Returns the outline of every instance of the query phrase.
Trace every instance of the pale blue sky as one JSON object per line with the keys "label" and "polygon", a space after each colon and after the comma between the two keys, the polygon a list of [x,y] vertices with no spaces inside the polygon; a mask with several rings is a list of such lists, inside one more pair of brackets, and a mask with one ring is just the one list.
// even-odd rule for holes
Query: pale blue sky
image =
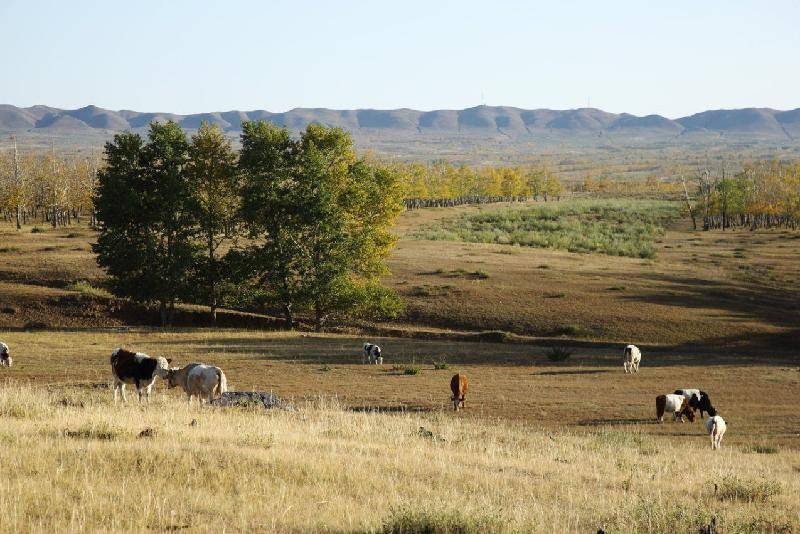
{"label": "pale blue sky", "polygon": [[44,1],[0,0],[0,37],[4,47],[0,64],[0,102],[22,106],[41,104],[74,109],[90,103],[106,108],[187,113],[235,109],[283,111],[296,107],[454,109],[484,104],[565,109],[590,105],[614,112],[659,113],[672,118],[707,109],[761,106],[781,109],[800,108],[800,2],[796,0],[748,1],[741,0],[521,1],[357,1],[266,0],[262,1]]}

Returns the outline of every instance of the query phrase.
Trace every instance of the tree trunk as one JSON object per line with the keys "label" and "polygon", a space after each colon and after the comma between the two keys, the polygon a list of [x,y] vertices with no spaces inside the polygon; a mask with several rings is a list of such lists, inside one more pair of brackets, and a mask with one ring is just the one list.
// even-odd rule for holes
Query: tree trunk
{"label": "tree trunk", "polygon": [[215,327],[217,323],[217,306],[216,283],[216,267],[213,242],[213,235],[210,234],[207,241],[209,258],[209,266],[208,279],[210,303],[210,311],[213,324]]}
{"label": "tree trunk", "polygon": [[293,330],[294,326],[294,318],[292,308],[292,303],[284,303],[284,309],[285,325],[287,330]]}
{"label": "tree trunk", "polygon": [[161,321],[161,326],[166,328],[168,319],[166,302],[164,301],[160,301],[159,306],[160,315]]}

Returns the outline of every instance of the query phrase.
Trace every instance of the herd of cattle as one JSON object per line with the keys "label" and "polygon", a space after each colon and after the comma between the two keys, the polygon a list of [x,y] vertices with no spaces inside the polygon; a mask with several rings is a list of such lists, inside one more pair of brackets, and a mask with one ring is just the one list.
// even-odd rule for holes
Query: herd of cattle
{"label": "herd of cattle", "polygon": [[[192,363],[180,368],[170,367],[171,360],[163,357],[155,357],[118,347],[112,352],[110,360],[113,378],[113,398],[116,403],[119,393],[126,402],[125,385],[133,385],[136,389],[140,403],[143,398],[149,401],[151,390],[156,378],[160,377],[167,382],[169,388],[180,387],[187,395],[189,404],[194,396],[201,402],[205,400],[210,402],[228,391],[226,376],[220,368],[200,363]],[[673,413],[673,420],[683,422],[684,416],[693,423],[696,410],[703,416],[704,412],[708,415],[705,425],[711,439],[711,449],[719,449],[726,429],[726,423],[713,406],[707,393],[698,389],[683,388],[656,397],[656,416],[659,421],[663,421],[664,413]],[[450,387],[455,411],[465,407],[468,379],[462,372],[451,377]],[[638,373],[642,357],[640,349],[634,345],[627,345],[624,350],[624,369],[626,373]],[[381,365],[383,361],[381,348],[374,343],[363,343],[362,363]],[[0,341],[0,366],[10,367],[13,363],[8,345]]]}

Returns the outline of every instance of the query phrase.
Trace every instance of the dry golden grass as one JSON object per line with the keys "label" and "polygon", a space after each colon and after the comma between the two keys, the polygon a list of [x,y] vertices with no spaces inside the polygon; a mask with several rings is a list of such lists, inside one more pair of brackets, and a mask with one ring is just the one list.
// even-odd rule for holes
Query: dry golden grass
{"label": "dry golden grass", "polygon": [[452,413],[400,414],[353,413],[323,400],[303,406],[295,413],[187,407],[184,401],[158,395],[150,406],[113,405],[108,391],[67,388],[46,390],[11,381],[0,386],[0,460],[5,467],[0,482],[0,530],[6,532],[187,530],[222,532],[287,531],[372,532],[399,525],[420,529],[423,524],[455,527],[451,532],[528,531],[546,532],[593,531],[602,526],[610,532],[692,532],[714,515],[727,533],[800,528],[800,479],[797,475],[800,454],[791,450],[769,455],[747,454],[732,446],[713,453],[706,442],[689,444],[677,439],[604,429],[589,433],[547,432],[509,423],[465,419]]}

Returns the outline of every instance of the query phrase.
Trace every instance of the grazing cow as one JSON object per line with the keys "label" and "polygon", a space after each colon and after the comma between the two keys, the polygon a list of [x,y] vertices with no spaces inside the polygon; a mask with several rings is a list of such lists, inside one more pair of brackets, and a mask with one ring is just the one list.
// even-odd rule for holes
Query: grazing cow
{"label": "grazing cow", "polygon": [[171,360],[161,357],[153,358],[141,353],[132,352],[122,348],[117,348],[112,353],[110,360],[114,382],[113,391],[114,401],[117,402],[117,392],[120,391],[124,402],[127,402],[125,391],[125,384],[135,385],[140,403],[144,392],[149,402],[151,390],[156,377],[166,378]]}
{"label": "grazing cow", "polygon": [[726,429],[726,423],[721,416],[716,415],[708,418],[705,424],[711,440],[712,450],[721,448],[721,442]]}
{"label": "grazing cow", "polygon": [[690,407],[688,399],[681,395],[671,394],[656,396],[656,405],[657,417],[659,421],[663,421],[664,412],[672,412],[674,420],[680,420],[682,423],[684,414],[688,418],[690,422],[694,422],[694,413]]}
{"label": "grazing cow", "polygon": [[5,343],[0,341],[0,366],[5,366],[9,367],[12,365],[13,361],[10,355],[9,348]]}
{"label": "grazing cow", "polygon": [[632,344],[626,346],[624,350],[624,368],[626,373],[631,373],[638,372],[641,359],[641,353],[638,347]]}
{"label": "grazing cow", "polygon": [[454,410],[458,412],[459,407],[464,408],[465,406],[465,398],[468,387],[468,380],[465,374],[457,374],[452,377],[450,385],[452,396],[452,400],[454,404]]}
{"label": "grazing cow", "polygon": [[193,396],[198,398],[201,403],[204,399],[210,402],[228,391],[226,376],[220,368],[198,363],[193,363],[181,368],[173,368],[168,370],[167,377],[168,387],[172,388],[177,386],[181,387],[188,397],[188,402],[190,405]]}
{"label": "grazing cow", "polygon": [[698,389],[683,388],[675,390],[674,394],[682,395],[688,399],[690,408],[700,411],[700,415],[702,418],[704,412],[711,416],[716,416],[716,410],[712,405],[707,393]]}
{"label": "grazing cow", "polygon": [[382,365],[383,361],[381,349],[378,345],[371,343],[364,343],[363,348],[362,363],[367,364],[365,363],[373,364]]}

